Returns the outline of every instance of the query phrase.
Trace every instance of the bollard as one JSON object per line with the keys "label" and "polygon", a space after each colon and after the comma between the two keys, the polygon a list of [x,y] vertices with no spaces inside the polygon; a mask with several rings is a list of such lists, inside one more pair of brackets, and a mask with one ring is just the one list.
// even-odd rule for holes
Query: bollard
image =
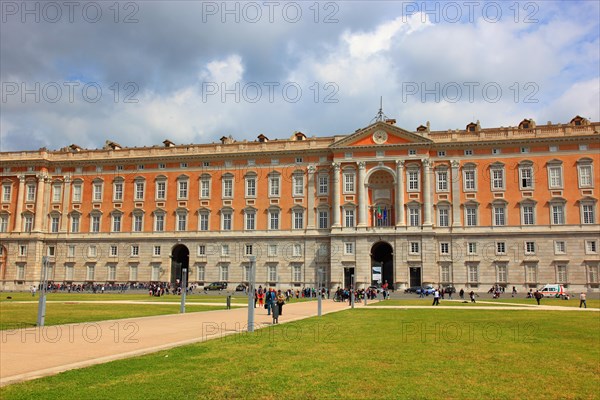
{"label": "bollard", "polygon": [[226,305],[226,309],[231,309],[231,295],[229,295],[227,296]]}

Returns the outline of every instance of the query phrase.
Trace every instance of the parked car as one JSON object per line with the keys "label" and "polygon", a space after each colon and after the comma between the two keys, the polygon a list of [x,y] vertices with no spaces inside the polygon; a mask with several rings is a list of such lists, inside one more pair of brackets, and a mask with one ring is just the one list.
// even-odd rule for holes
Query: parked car
{"label": "parked car", "polygon": [[456,288],[453,286],[447,286],[443,288],[444,292],[444,293],[448,294],[452,294],[456,293]]}
{"label": "parked car", "polygon": [[431,285],[426,285],[428,286],[418,288],[416,293],[419,294],[422,292],[426,295],[434,294],[434,293],[436,289]]}
{"label": "parked car", "polygon": [[244,284],[240,284],[236,287],[235,291],[238,292],[242,292],[246,290],[246,286]]}
{"label": "parked car", "polygon": [[421,287],[419,286],[413,286],[406,289],[405,288],[405,293],[420,293],[417,291],[420,291]]}
{"label": "parked car", "polygon": [[223,290],[227,288],[227,282],[215,282],[211,283],[207,286],[204,287],[204,290],[219,290],[219,291]]}

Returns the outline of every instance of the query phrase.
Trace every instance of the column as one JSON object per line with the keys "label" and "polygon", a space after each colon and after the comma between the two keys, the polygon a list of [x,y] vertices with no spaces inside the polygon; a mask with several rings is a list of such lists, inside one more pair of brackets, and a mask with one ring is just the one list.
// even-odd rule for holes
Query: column
{"label": "column", "polygon": [[366,178],[366,162],[358,162],[358,205],[359,209],[358,222],[358,227],[367,227],[367,186],[365,182]]}
{"label": "column", "polygon": [[36,193],[35,210],[34,231],[42,231],[43,215],[43,211],[45,196],[45,182],[47,177],[45,173],[41,173],[37,175],[38,183]]}
{"label": "column", "polygon": [[396,163],[396,175],[397,177],[395,209],[396,215],[396,226],[405,226],[404,205],[404,161],[399,159]]}
{"label": "column", "polygon": [[453,211],[452,216],[453,219],[452,224],[453,227],[458,227],[462,226],[461,221],[460,198],[460,173],[459,169],[460,163],[456,160],[451,161],[452,197],[452,207]]}
{"label": "column", "polygon": [[340,167],[339,163],[332,163],[333,170],[331,186],[332,190],[332,208],[333,216],[332,227],[340,227],[340,201],[339,196],[340,174]]}
{"label": "column", "polygon": [[17,205],[14,226],[14,232],[22,232],[22,216],[24,200],[25,184],[25,175],[18,175],[19,183],[17,201]]}
{"label": "column", "polygon": [[316,169],[314,165],[308,165],[308,172],[307,203],[307,229],[315,229],[315,203],[314,205],[315,197],[315,184],[314,177]]}
{"label": "column", "polygon": [[429,159],[425,159],[422,161],[423,167],[423,183],[424,203],[423,201],[424,209],[424,214],[423,225],[432,226],[432,218],[431,220],[432,212],[432,199],[431,176],[431,163]]}
{"label": "column", "polygon": [[62,210],[60,232],[67,232],[68,228],[68,216],[70,197],[71,180],[71,176],[67,175],[64,178],[64,186],[62,204]]}

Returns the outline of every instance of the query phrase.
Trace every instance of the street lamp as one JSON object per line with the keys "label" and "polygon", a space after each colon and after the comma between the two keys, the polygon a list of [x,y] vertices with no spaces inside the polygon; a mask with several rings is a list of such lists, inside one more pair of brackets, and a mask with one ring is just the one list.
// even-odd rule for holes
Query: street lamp
{"label": "street lamp", "polygon": [[47,278],[47,271],[48,257],[43,255],[42,260],[42,266],[40,284],[40,295],[38,305],[37,327],[43,327],[45,322],[46,306],[46,300]]}
{"label": "street lamp", "polygon": [[351,307],[353,310],[355,301],[354,292],[354,274],[352,274],[351,277],[351,286],[350,293]]}
{"label": "street lamp", "polygon": [[185,313],[185,307],[187,288],[187,275],[188,267],[186,266],[181,269],[182,274],[181,285],[181,298],[180,313]]}
{"label": "street lamp", "polygon": [[248,328],[248,332],[254,332],[254,298],[255,276],[255,264],[256,256],[249,256],[248,287],[248,322],[247,324]]}
{"label": "street lamp", "polygon": [[322,270],[320,267],[318,270],[318,296],[318,317],[322,316],[322,293],[321,289],[322,283]]}

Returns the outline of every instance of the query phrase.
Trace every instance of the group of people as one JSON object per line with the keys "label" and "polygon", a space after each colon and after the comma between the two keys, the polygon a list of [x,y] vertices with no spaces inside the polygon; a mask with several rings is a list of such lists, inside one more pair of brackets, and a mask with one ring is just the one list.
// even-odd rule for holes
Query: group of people
{"label": "group of people", "polygon": [[258,307],[267,309],[267,315],[272,315],[273,323],[277,324],[280,316],[282,315],[283,307],[286,301],[289,301],[291,295],[288,290],[285,294],[280,290],[275,291],[273,288],[266,289],[259,285],[259,289],[255,289],[254,298],[254,309]]}

